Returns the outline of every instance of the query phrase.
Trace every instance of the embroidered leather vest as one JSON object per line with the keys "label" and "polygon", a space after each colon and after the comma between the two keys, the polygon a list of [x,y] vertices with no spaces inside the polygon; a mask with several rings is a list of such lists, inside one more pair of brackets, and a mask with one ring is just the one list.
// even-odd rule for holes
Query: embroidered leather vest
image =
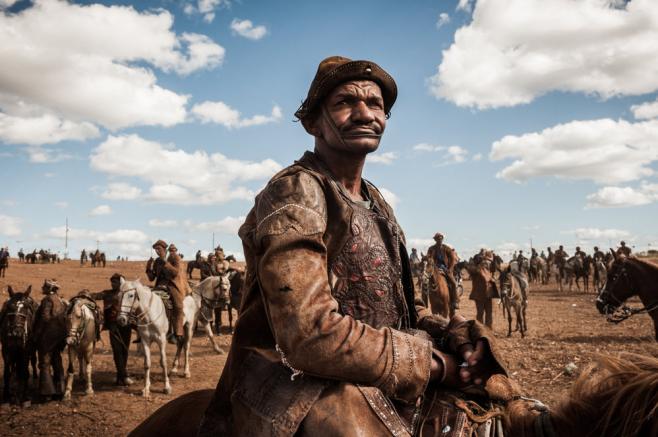
{"label": "embroidered leather vest", "polygon": [[[352,211],[348,231],[349,235],[341,248],[328,267],[330,283],[333,297],[338,301],[342,313],[376,328],[387,327],[400,328],[405,308],[401,277],[401,263],[399,251],[400,231],[396,223],[386,218],[374,203],[372,210],[352,201],[346,200]],[[334,182],[334,188],[340,191]]]}

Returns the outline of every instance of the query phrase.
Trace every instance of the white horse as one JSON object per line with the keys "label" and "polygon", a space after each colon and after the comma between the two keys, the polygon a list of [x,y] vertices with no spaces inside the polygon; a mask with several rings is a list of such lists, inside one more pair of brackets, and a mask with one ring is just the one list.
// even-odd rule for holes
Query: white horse
{"label": "white horse", "polygon": [[80,378],[86,381],[85,395],[93,395],[92,378],[92,361],[96,339],[96,320],[89,304],[94,302],[84,297],[78,297],[73,299],[67,311],[66,320],[67,333],[66,342],[68,346],[69,363],[64,400],[70,400],[75,373],[73,364],[77,355],[79,366]]}
{"label": "white horse", "polygon": [[215,352],[219,354],[225,353],[219,347],[215,339],[212,328],[212,322],[213,311],[215,307],[226,302],[229,298],[230,286],[229,275],[225,274],[220,276],[212,276],[205,279],[197,285],[193,286],[192,294],[185,297],[183,304],[185,318],[184,327],[184,338],[183,342],[177,344],[177,349],[172,368],[172,374],[177,374],[181,351],[184,352],[184,375],[187,379],[191,376],[190,367],[189,353],[195,325],[197,320],[201,323],[206,332]]}
{"label": "white horse", "polygon": [[142,284],[139,280],[127,281],[121,278],[121,309],[116,321],[121,326],[126,326],[130,321],[136,325],[141,340],[140,344],[144,359],[144,371],[145,369],[143,396],[147,398],[150,397],[150,378],[151,356],[150,346],[154,340],[160,349],[160,362],[163,372],[165,385],[164,394],[171,394],[172,390],[167,371],[166,348],[169,325],[164,304],[161,298],[151,291],[149,287]]}

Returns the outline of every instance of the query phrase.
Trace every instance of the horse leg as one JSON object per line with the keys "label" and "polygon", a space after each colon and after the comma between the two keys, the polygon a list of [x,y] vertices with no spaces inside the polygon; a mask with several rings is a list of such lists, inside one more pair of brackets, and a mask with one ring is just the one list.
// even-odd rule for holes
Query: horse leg
{"label": "horse leg", "polygon": [[512,323],[512,318],[511,307],[510,303],[506,297],[504,304],[503,304],[506,308],[508,316],[508,337],[511,337],[512,331],[511,325]]}
{"label": "horse leg", "polygon": [[69,345],[67,349],[69,360],[67,371],[66,387],[64,395],[64,400],[70,400],[71,398],[72,388],[74,380],[75,375],[75,371],[73,363],[75,357],[73,349],[73,346]]}
{"label": "horse leg", "polygon": [[[150,369],[151,365],[150,344],[150,338],[147,342],[146,336],[142,336],[141,346],[144,357],[144,383],[143,396],[146,398],[150,398]],[[160,348],[164,347],[161,343]]]}
{"label": "horse leg", "polygon": [[11,366],[9,353],[4,353],[4,349],[3,351],[4,375],[3,396],[2,403],[10,403],[10,392],[11,370]]}
{"label": "horse leg", "polygon": [[160,362],[163,372],[164,380],[165,384],[164,393],[167,394],[172,394],[172,389],[170,383],[169,376],[167,372],[166,357],[166,345],[167,343],[166,338],[166,334],[162,334],[159,338],[160,356]]}
{"label": "horse leg", "polygon": [[183,345],[180,341],[176,341],[176,351],[174,359],[172,363],[172,367],[171,372],[173,374],[177,374],[178,372],[178,368],[180,357],[181,351],[183,347]]}
{"label": "horse leg", "polygon": [[94,393],[92,382],[92,365],[93,349],[94,347],[93,342],[90,342],[85,352],[85,357],[84,362],[85,360],[86,382],[86,386],[85,395],[93,395]]}
{"label": "horse leg", "polygon": [[229,302],[227,304],[227,310],[229,321],[229,329],[231,333],[233,332],[233,328],[232,324],[233,322],[232,307],[229,300]]}
{"label": "horse leg", "polygon": [[191,378],[190,365],[190,351],[191,343],[193,335],[192,324],[188,322],[187,328],[185,333],[184,344],[184,356],[185,360],[184,373],[185,378]]}
{"label": "horse leg", "polygon": [[19,388],[18,400],[23,408],[27,408],[31,405],[31,401],[28,397],[29,373],[29,353],[27,350],[23,349],[20,354],[20,359],[18,368]]}
{"label": "horse leg", "polygon": [[204,330],[205,328],[208,337],[211,343],[212,343],[213,349],[217,354],[223,354],[223,352],[219,347],[214,336],[212,328],[212,323],[206,320]]}

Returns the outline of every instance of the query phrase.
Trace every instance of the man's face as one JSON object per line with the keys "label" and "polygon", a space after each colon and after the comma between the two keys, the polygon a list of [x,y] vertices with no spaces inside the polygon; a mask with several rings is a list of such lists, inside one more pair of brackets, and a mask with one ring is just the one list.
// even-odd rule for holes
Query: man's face
{"label": "man's face", "polygon": [[161,246],[156,246],[155,249],[156,254],[161,258],[165,256],[166,252],[165,248]]}
{"label": "man's face", "polygon": [[333,121],[343,141],[339,138],[323,116],[319,115],[313,124],[313,135],[324,139],[329,147],[346,152],[358,154],[370,153],[377,149],[386,125],[386,115],[384,109],[384,101],[379,85],[372,81],[364,80],[346,82],[336,87],[325,99],[323,103],[329,115]]}
{"label": "man's face", "polygon": [[120,279],[111,279],[111,284],[112,290],[117,291],[121,290],[120,289]]}

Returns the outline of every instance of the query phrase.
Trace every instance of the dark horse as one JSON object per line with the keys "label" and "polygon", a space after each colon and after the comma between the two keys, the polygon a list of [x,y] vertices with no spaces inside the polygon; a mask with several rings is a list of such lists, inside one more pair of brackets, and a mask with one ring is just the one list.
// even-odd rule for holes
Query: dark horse
{"label": "dark horse", "polygon": [[9,253],[5,251],[0,252],[0,277],[5,277],[6,270],[9,266]]}
{"label": "dark horse", "polygon": [[101,251],[97,250],[93,253],[90,252],[90,256],[92,267],[99,267],[102,265],[103,268],[106,267],[106,256],[104,252],[99,252]]}
{"label": "dark horse", "polygon": [[[614,323],[618,323],[635,314],[646,313],[653,319],[655,330],[655,337],[658,342],[658,266],[649,262],[632,257],[618,256],[613,251],[614,260],[610,265],[607,272],[607,279],[603,289],[596,300],[596,306],[600,313],[608,316],[608,320]],[[622,304],[631,296],[638,296],[644,306],[643,308],[630,308]]]}
{"label": "dark horse", "polygon": [[10,403],[11,391],[11,380],[13,375],[17,375],[18,385],[17,401],[25,407],[31,405],[28,397],[29,367],[31,361],[34,376],[36,373],[36,356],[31,343],[31,339],[35,310],[37,305],[30,296],[31,290],[31,285],[23,292],[14,292],[10,285],[8,289],[10,298],[5,303],[0,314],[0,341],[2,345],[2,354],[4,365],[3,403]]}
{"label": "dark horse", "polygon": [[[542,437],[550,436],[571,437],[630,436],[658,436],[658,416],[654,413],[658,402],[658,358],[634,354],[624,354],[618,357],[599,357],[597,362],[584,370],[555,409],[548,410],[541,402],[515,395],[492,414],[502,418],[502,433],[507,436]],[[195,435],[203,415],[214,393],[211,389],[190,392],[173,400],[161,407],[131,432],[128,437],[156,436],[163,437],[187,435]],[[425,437],[443,435],[451,429],[442,417],[433,417],[429,414],[420,423],[420,427],[414,435]],[[471,411],[467,404],[458,400],[451,400],[454,411],[468,411],[466,420],[472,423],[480,420],[475,409]],[[298,433],[302,435],[326,435],[321,428]]]}

